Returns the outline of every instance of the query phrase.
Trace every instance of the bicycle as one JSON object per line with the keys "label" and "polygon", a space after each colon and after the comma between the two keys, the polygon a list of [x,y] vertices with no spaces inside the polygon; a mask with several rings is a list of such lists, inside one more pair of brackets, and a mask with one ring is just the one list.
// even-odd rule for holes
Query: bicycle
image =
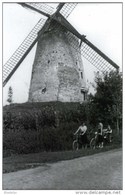
{"label": "bicycle", "polygon": [[[98,132],[95,132],[95,136],[91,139],[90,144],[90,148],[92,149],[99,148],[104,147],[99,145],[103,143],[101,142],[99,142],[98,139]],[[103,132],[103,136],[102,134],[103,138],[103,142],[104,144],[111,143],[113,138],[111,135],[111,133],[105,131],[108,129],[104,129]]]}
{"label": "bicycle", "polygon": [[104,139],[103,135],[101,135],[97,132],[95,132],[95,136],[91,139],[90,144],[90,148],[92,149],[99,148],[103,148],[104,140]]}
{"label": "bicycle", "polygon": [[88,142],[87,142],[83,144],[82,142],[81,135],[80,134],[76,134],[75,137],[75,139],[72,144],[72,149],[75,150],[84,149],[82,148],[86,149],[88,146]]}
{"label": "bicycle", "polygon": [[97,141],[96,142],[98,134],[99,133],[95,132],[95,136],[90,140],[90,147],[91,149],[95,149],[97,144],[96,145]]}

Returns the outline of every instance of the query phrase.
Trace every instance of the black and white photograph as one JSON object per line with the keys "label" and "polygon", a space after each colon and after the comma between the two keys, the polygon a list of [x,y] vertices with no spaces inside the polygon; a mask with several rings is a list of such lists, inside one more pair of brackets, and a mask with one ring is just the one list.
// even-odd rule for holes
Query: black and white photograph
{"label": "black and white photograph", "polygon": [[84,1],[80,2],[51,2],[33,1],[9,2],[3,1],[2,3],[2,192],[16,194],[19,190],[23,195],[23,192],[30,190],[31,194],[41,193],[55,191],[55,194],[68,191],[77,194],[109,194],[117,195],[123,192],[123,2],[119,1],[109,2],[88,2]]}

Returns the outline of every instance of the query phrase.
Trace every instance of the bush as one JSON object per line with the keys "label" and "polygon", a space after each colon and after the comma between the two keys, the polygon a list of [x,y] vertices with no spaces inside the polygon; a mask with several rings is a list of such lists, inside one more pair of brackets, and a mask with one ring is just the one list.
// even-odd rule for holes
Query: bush
{"label": "bush", "polygon": [[[92,112],[90,112],[89,105],[86,104],[74,103],[48,102],[50,103],[33,103],[17,104],[13,104],[9,106],[5,106],[3,110],[3,147],[5,151],[9,150],[8,154],[17,153],[29,153],[45,151],[53,151],[72,150],[73,134],[79,126],[83,121],[87,122],[88,131],[92,133],[97,130],[96,127],[97,119],[93,118]],[[122,140],[122,134],[120,138],[116,135],[116,130],[113,130],[114,136],[113,143],[120,144]]]}

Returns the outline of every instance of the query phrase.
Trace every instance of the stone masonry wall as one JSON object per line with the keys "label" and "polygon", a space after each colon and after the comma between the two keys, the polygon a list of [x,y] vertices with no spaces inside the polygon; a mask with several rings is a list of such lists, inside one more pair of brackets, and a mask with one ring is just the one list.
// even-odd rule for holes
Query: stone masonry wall
{"label": "stone masonry wall", "polygon": [[29,94],[29,101],[32,102],[46,102],[51,101],[74,102],[79,102],[83,100],[83,96],[81,93],[81,87],[82,85],[79,70],[79,63],[81,68],[81,58],[80,60],[78,54],[69,44],[66,35],[64,31],[54,30],[46,32],[46,33],[39,39],[37,47],[36,54],[33,66],[31,82]]}

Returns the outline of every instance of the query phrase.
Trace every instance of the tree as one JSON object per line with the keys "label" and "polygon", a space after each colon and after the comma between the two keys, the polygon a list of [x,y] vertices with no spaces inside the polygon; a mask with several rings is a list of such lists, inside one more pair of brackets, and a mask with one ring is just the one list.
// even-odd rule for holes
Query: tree
{"label": "tree", "polygon": [[98,112],[98,116],[97,117],[99,118],[107,124],[109,123],[112,125],[114,125],[114,123],[117,130],[118,135],[119,133],[119,127],[122,122],[122,74],[118,72],[110,71],[112,72],[107,73],[100,75],[102,74],[97,73],[95,79],[96,87],[95,85],[96,92],[92,99],[95,107],[96,107],[96,116]]}
{"label": "tree", "polygon": [[8,97],[7,102],[10,104],[12,104],[13,100],[13,90],[11,86],[10,85],[8,92]]}

